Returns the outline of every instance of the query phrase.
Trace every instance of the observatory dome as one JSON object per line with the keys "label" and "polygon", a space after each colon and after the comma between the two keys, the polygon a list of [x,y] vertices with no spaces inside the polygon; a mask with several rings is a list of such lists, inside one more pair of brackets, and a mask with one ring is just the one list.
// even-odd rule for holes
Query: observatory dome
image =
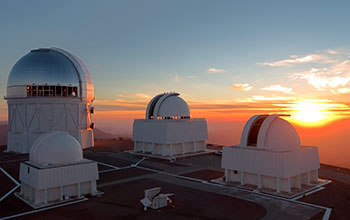
{"label": "observatory dome", "polygon": [[[54,86],[66,86],[77,88],[77,97],[89,99],[93,99],[94,95],[92,79],[91,74],[81,60],[69,52],[56,48],[39,48],[31,51],[20,59],[13,67],[8,77],[7,90],[7,94],[6,98],[10,98],[27,97],[27,91],[31,86],[35,86],[35,96],[39,96],[40,90],[45,88],[39,88],[37,87],[51,86],[54,92],[55,90]],[[44,96],[51,96],[51,92]]]}
{"label": "observatory dome", "polygon": [[34,143],[31,150],[30,155],[30,162],[37,164],[46,164],[57,165],[70,164],[78,162],[82,160],[83,156],[82,149],[80,144],[74,137],[70,135],[66,132],[55,131],[51,131],[44,134],[37,139]]}
{"label": "observatory dome", "polygon": [[279,117],[280,115],[256,115],[249,119],[244,128],[241,139],[241,146],[255,147],[268,149],[274,151],[288,151],[295,150],[301,148],[300,139],[298,134],[294,127],[287,121]]}
{"label": "observatory dome", "polygon": [[190,112],[189,108],[187,104],[183,99],[179,97],[179,93],[163,93],[165,94],[160,94],[154,97],[150,102],[147,107],[146,114],[146,119],[158,119],[159,117],[163,119],[183,119],[190,118]]}

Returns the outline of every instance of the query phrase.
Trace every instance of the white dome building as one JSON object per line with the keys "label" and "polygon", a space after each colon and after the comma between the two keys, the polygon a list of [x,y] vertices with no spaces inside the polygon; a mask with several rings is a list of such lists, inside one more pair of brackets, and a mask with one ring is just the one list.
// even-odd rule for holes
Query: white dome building
{"label": "white dome building", "polygon": [[180,98],[178,93],[163,93],[165,94],[160,94],[154,97],[149,103],[147,107],[146,114],[146,119],[171,119],[169,118],[176,119],[189,119],[190,117],[190,111],[188,106],[186,102],[181,98]]}
{"label": "white dome building", "polygon": [[205,142],[208,137],[206,120],[201,118],[194,119],[190,117],[190,111],[186,102],[181,98],[180,98],[178,93],[165,93],[155,96],[149,103],[146,110],[146,119],[138,119],[134,120],[133,131],[134,151],[137,152],[147,153],[164,157],[172,157],[206,151],[206,146]]}
{"label": "white dome building", "polygon": [[85,195],[97,195],[96,182],[99,178],[98,174],[97,163],[88,159],[84,159],[82,149],[80,143],[73,137],[66,132],[55,131],[51,131],[44,134],[37,139],[31,149],[29,161],[21,163],[20,168],[20,173],[21,189],[19,196],[28,202],[32,207],[36,208],[62,202],[66,200],[78,199]]}
{"label": "white dome building", "polygon": [[94,145],[93,134],[93,124],[91,120],[91,115],[93,112],[91,105],[94,99],[94,89],[91,74],[79,58],[66,51],[56,48],[43,48],[32,50],[18,61],[13,67],[8,78],[6,99],[8,104],[8,121],[9,125],[7,150],[15,152],[26,153],[30,153],[30,148],[38,137],[51,130],[67,131],[78,140],[83,148],[89,147]]}
{"label": "white dome building", "polygon": [[242,185],[248,184],[253,185],[260,189],[265,188],[272,189],[277,191],[292,192],[292,188],[296,188],[300,189],[302,184],[307,185],[318,183],[318,170],[320,166],[317,147],[301,146],[299,136],[297,132],[291,124],[278,116],[287,116],[285,115],[255,115],[248,120],[242,133],[240,146],[223,147],[222,166],[225,170],[225,180],[229,182],[238,182]]}
{"label": "white dome building", "polygon": [[83,155],[81,147],[79,142],[73,137],[65,132],[52,131],[43,135],[37,139],[34,143],[30,153],[30,162],[32,163],[44,165],[58,165],[71,164],[79,162],[83,160]]}

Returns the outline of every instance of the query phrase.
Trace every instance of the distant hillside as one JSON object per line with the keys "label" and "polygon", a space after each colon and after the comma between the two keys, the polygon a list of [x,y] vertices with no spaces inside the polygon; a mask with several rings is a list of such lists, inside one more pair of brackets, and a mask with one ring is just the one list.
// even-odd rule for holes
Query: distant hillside
{"label": "distant hillside", "polygon": [[[121,135],[112,134],[108,133],[97,128],[94,130],[95,139],[106,139],[117,138]],[[0,124],[0,146],[7,145],[7,139],[8,125],[6,124]]]}
{"label": "distant hillside", "polygon": [[94,131],[94,135],[95,139],[106,139],[115,138],[119,136],[117,135],[108,133],[97,128],[95,128]]}
{"label": "distant hillside", "polygon": [[7,144],[7,138],[8,126],[7,124],[4,124],[0,125],[0,146],[8,145]]}

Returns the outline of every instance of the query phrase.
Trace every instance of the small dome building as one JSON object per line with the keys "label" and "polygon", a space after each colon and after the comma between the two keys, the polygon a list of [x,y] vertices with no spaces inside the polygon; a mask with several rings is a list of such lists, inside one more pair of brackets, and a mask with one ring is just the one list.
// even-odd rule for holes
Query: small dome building
{"label": "small dome building", "polygon": [[37,138],[43,134],[51,130],[56,130],[68,132],[77,139],[83,148],[94,146],[93,131],[94,125],[91,120],[91,115],[93,112],[91,105],[94,99],[94,89],[91,74],[87,68],[79,58],[68,52],[58,48],[41,48],[32,50],[18,61],[13,67],[8,77],[6,98],[8,105],[8,121],[9,125],[7,150],[22,153],[29,153],[31,147]]}
{"label": "small dome building", "polygon": [[146,119],[134,119],[133,130],[134,151],[136,152],[147,153],[164,157],[171,157],[188,154],[192,154],[198,152],[202,152],[206,151],[206,141],[208,137],[206,120],[202,118],[193,119],[190,115],[190,110],[186,102],[176,93],[171,92],[157,95],[149,103],[146,110]]}
{"label": "small dome building", "polygon": [[230,182],[238,182],[242,185],[248,184],[253,185],[260,189],[264,188],[276,190],[278,192],[292,192],[292,188],[301,189],[301,185],[317,184],[318,180],[318,170],[320,166],[317,147],[301,146],[299,135],[293,126],[288,122],[280,117],[288,115],[255,115],[249,119],[245,125],[242,133],[240,145],[234,146],[224,147],[222,158],[222,168],[225,169],[225,181]]}
{"label": "small dome building", "polygon": [[21,189],[19,196],[28,202],[32,207],[37,208],[74,199],[78,199],[85,195],[95,195],[98,193],[96,187],[96,181],[99,177],[98,174],[97,163],[88,159],[84,159],[82,149],[79,142],[72,136],[65,132],[55,131],[51,131],[39,137],[34,143],[31,149],[28,161],[21,163],[20,168],[20,173]]}
{"label": "small dome building", "polygon": [[45,134],[38,138],[34,143],[30,153],[30,162],[37,164],[48,165],[56,165],[71,164],[79,162],[83,160],[83,155],[81,147],[79,142],[73,137],[65,132],[57,132],[52,131]]}

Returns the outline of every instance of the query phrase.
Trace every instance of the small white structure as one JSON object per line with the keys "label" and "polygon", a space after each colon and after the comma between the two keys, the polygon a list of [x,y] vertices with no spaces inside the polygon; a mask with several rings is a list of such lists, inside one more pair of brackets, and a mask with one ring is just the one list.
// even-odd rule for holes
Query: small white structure
{"label": "small white structure", "polygon": [[149,189],[148,189],[144,191],[145,195],[145,198],[139,201],[143,204],[145,212],[147,209],[147,207],[150,207],[154,209],[157,209],[165,207],[169,204],[167,203],[171,203],[172,201],[169,197],[174,195],[173,193],[169,194],[161,194],[161,187],[157,187]]}
{"label": "small white structure", "polygon": [[66,132],[50,131],[37,139],[33,145],[30,154],[30,160],[20,164],[20,174],[21,188],[19,196],[33,207],[36,208],[62,202],[68,199],[75,199],[80,198],[85,195],[97,195],[96,182],[99,178],[98,174],[97,163],[93,161],[83,158],[82,148],[77,140]]}
{"label": "small white structure", "polygon": [[222,157],[222,166],[225,170],[225,181],[238,182],[242,185],[248,184],[253,185],[260,189],[265,188],[276,190],[278,192],[284,191],[290,193],[292,188],[301,188],[302,184],[308,185],[318,183],[318,170],[320,166],[317,147],[301,146],[299,136],[297,132],[291,124],[278,116],[287,116],[285,115],[255,115],[249,119],[244,128],[241,138],[241,143],[237,146],[224,147]]}
{"label": "small white structure", "polygon": [[43,134],[51,130],[58,130],[67,132],[78,140],[83,148],[94,146],[93,129],[94,125],[91,120],[91,115],[93,112],[91,105],[94,99],[94,89],[91,74],[81,60],[69,52],[56,48],[42,48],[32,50],[18,61],[13,67],[8,77],[6,98],[8,105],[8,139],[7,150],[22,153],[29,153],[31,147],[37,138]]}
{"label": "small white structure", "polygon": [[206,119],[200,118],[191,119],[189,107],[186,102],[181,98],[180,98],[178,93],[164,93],[156,96],[151,100],[147,107],[146,114],[146,119],[135,119],[133,125],[133,134],[132,138],[134,142],[134,152],[150,153],[154,155],[159,155],[165,157],[170,157],[178,155],[182,155],[206,151],[206,145],[205,141],[208,139]]}

